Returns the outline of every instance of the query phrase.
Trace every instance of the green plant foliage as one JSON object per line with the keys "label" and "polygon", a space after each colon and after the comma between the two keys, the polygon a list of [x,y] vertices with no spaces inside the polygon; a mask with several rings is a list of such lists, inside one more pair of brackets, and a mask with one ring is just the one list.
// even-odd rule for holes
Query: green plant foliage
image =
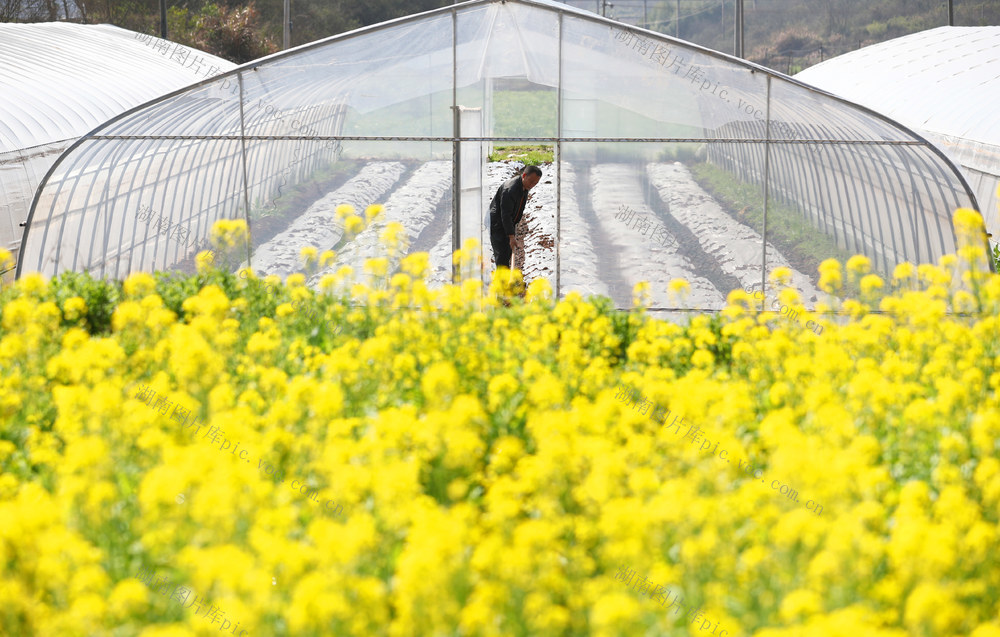
{"label": "green plant foliage", "polygon": [[515,160],[520,161],[528,165],[537,165],[545,163],[550,163],[554,161],[554,152],[552,146],[495,146],[493,151],[489,156],[489,161],[494,162],[508,160]]}
{"label": "green plant foliage", "polygon": [[197,12],[187,8],[171,7],[168,12],[168,34],[171,40],[202,50],[237,63],[250,61],[277,51],[278,47],[270,37],[262,33],[261,16],[252,1],[244,6],[228,7],[224,5],[206,4]]}
{"label": "green plant foliage", "polygon": [[76,325],[85,329],[92,335],[103,335],[111,332],[111,317],[114,308],[122,298],[122,287],[120,282],[95,279],[88,273],[66,272],[54,278],[52,288],[55,292],[54,302],[66,313],[66,301],[73,297],[82,297],[87,309],[85,315],[76,321],[63,318],[63,325]]}
{"label": "green plant foliage", "polygon": [[557,109],[556,102],[556,92],[552,90],[499,90],[494,93],[494,132],[495,136],[514,137],[550,137],[555,135],[557,129],[556,124]]}
{"label": "green plant foliage", "polygon": [[884,35],[888,30],[888,25],[884,22],[876,21],[866,26],[865,28],[870,37],[879,37]]}

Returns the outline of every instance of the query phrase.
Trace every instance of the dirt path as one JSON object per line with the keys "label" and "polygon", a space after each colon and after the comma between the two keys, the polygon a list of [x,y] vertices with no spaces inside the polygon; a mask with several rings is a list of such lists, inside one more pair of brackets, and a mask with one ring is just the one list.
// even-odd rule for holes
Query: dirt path
{"label": "dirt path", "polygon": [[[735,220],[723,210],[717,202],[697,184],[686,167],[678,163],[650,163],[647,167],[647,175],[663,200],[669,204],[672,214],[696,239],[703,250],[721,270],[741,288],[756,285],[760,290],[763,250],[762,236],[753,229]],[[788,261],[771,243],[767,244],[767,270],[781,266],[792,268],[792,284],[806,302],[814,302],[821,296],[809,277],[791,266]],[[772,295],[774,291],[768,282],[768,296]]]}
{"label": "dirt path", "polygon": [[740,280],[725,270],[711,254],[706,253],[704,244],[700,243],[694,232],[672,214],[669,199],[664,199],[648,173],[642,173],[640,177],[647,200],[647,204],[654,212],[669,234],[677,241],[679,253],[691,263],[696,271],[707,279],[721,292],[727,295],[729,290],[741,287]]}
{"label": "dirt path", "polygon": [[[562,168],[562,196],[560,293],[610,296],[618,307],[631,308],[633,286],[641,280],[649,281],[653,307],[717,310],[725,306],[725,295],[732,289],[761,283],[761,236],[725,213],[714,199],[698,186],[683,164],[651,163],[639,174],[634,164],[608,163],[581,170],[565,161]],[[365,259],[383,254],[378,237],[387,222],[395,220],[406,226],[410,252],[430,253],[429,285],[440,285],[451,281],[451,164],[445,160],[418,164],[410,173],[402,162],[369,162],[360,173],[315,203],[285,230],[260,247],[253,257],[257,270],[286,276],[301,269],[299,252],[305,244],[326,250],[342,238],[342,225],[333,213],[338,204],[351,204],[360,212],[370,203],[385,201],[385,216],[342,248],[334,265],[311,277],[309,284],[315,286],[323,275],[349,263],[361,281]],[[525,281],[544,276],[556,288],[556,167],[549,164],[525,209]],[[483,188],[484,209],[488,207],[497,187],[521,168],[520,162],[492,162],[486,166]],[[793,269],[793,282],[807,303],[820,296],[808,277]],[[692,288],[683,304],[666,292],[670,280],[683,277]],[[488,231],[484,229],[482,250],[486,285],[493,267]],[[768,245],[768,269],[788,263],[776,249]],[[390,272],[398,265],[398,258],[391,263]]]}
{"label": "dirt path", "polygon": [[364,166],[360,173],[313,204],[285,230],[279,233],[267,242],[257,247],[252,258],[254,269],[262,276],[276,274],[283,279],[293,273],[302,271],[300,252],[303,247],[310,246],[316,247],[320,252],[330,249],[338,243],[343,235],[343,222],[336,217],[335,210],[338,205],[345,204],[351,205],[362,215],[365,207],[381,199],[396,183],[406,170],[404,164],[397,162],[371,162]]}
{"label": "dirt path", "polygon": [[[591,200],[598,215],[598,228],[608,237],[619,260],[621,274],[628,282],[630,288],[640,281],[648,281],[652,307],[677,307],[681,305],[688,308],[713,309],[724,306],[723,293],[713,283],[698,272],[694,264],[683,255],[684,248],[675,241],[680,237],[670,238],[662,227],[650,227],[656,224],[655,216],[647,204],[640,180],[631,164],[600,164],[589,180],[593,184]],[[674,298],[667,290],[672,279],[684,279],[691,287],[683,301]]]}
{"label": "dirt path", "polygon": [[[383,214],[340,250],[334,263],[313,275],[310,280],[310,285],[318,284],[319,280],[326,274],[332,273],[344,265],[350,265],[354,270],[356,280],[364,280],[363,271],[366,259],[387,256],[385,248],[381,243],[380,236],[390,222],[399,222],[406,230],[408,244],[412,244],[433,220],[439,204],[449,190],[451,182],[451,163],[447,161],[431,161],[423,164],[412,173],[405,183],[396,188],[385,201]],[[390,259],[389,273],[395,269],[403,254]]]}
{"label": "dirt path", "polygon": [[[585,174],[577,174],[575,196],[579,206],[580,218],[586,225],[589,242],[593,247],[596,266],[600,281],[607,287],[609,296],[618,307],[632,307],[632,285],[625,277],[622,271],[618,250],[606,233],[602,232],[593,203],[593,191],[591,185],[593,181],[592,171],[588,169]],[[568,234],[581,234],[578,228],[567,227],[563,231],[564,236]],[[566,285],[566,289],[572,289],[572,285]]]}

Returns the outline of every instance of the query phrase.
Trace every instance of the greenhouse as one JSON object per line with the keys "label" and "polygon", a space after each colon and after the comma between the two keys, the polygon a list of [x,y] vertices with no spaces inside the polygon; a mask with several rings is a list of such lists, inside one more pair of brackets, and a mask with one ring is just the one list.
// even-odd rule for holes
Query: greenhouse
{"label": "greenhouse", "polygon": [[[378,237],[390,221],[403,224],[407,249],[388,258],[390,273],[406,252],[429,252],[431,282],[452,281],[452,251],[475,238],[483,249],[482,280],[489,281],[491,248],[484,220],[493,192],[520,164],[488,160],[505,147],[547,147],[554,157],[526,208],[529,226],[523,267],[526,279],[546,277],[559,298],[572,291],[609,296],[618,307],[629,307],[635,283],[647,280],[653,308],[711,311],[723,308],[729,289],[765,286],[772,271],[786,266],[807,307],[817,302],[816,267],[823,259],[868,255],[876,272],[889,274],[897,263],[930,261],[957,248],[950,215],[957,207],[979,208],[973,191],[951,159],[924,137],[878,113],[746,61],[547,0],[475,0],[327,38],[259,60],[131,109],[78,140],[56,163],[35,195],[18,258],[17,273],[87,271],[96,276],[122,278],[134,271],[190,268],[195,254],[209,246],[209,230],[217,219],[246,219],[250,237],[239,258],[261,275],[307,272],[311,287],[345,264],[360,273],[366,258],[382,255]],[[339,205],[361,210],[383,203],[384,214],[356,236],[346,231]],[[335,262],[307,271],[300,255],[304,247],[335,251]],[[676,296],[667,286],[674,279],[686,279],[689,289]]]}
{"label": "greenhouse", "polygon": [[829,59],[798,74],[796,78],[872,108],[916,129],[945,150],[964,171],[980,203],[987,231],[1000,238],[1000,213],[997,202],[997,189],[1000,184],[1000,125],[992,92],[1000,88],[995,62],[1000,56],[1000,27],[949,27],[945,26],[901,37]]}
{"label": "greenhouse", "polygon": [[146,102],[210,76],[236,68],[231,62],[176,43],[108,25],[83,25],[67,23],[18,24],[0,23],[0,98],[0,246],[17,254],[34,193],[48,170],[71,144],[113,117]]}

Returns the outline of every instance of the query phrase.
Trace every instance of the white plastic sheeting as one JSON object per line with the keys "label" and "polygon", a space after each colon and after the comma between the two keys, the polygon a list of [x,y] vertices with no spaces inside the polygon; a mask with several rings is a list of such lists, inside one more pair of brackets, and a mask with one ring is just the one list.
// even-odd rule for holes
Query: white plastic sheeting
{"label": "white plastic sheeting", "polygon": [[0,246],[16,252],[34,192],[53,162],[69,145],[109,119],[143,103],[235,67],[231,62],[169,41],[107,25],[83,25],[68,23],[0,23],[0,196]]}
{"label": "white plastic sheeting", "polygon": [[1000,181],[1000,118],[997,114],[997,103],[1000,98],[1000,27],[949,27],[945,26],[901,37],[832,58],[797,74],[795,78],[873,109],[924,133],[947,152],[965,169],[978,200],[989,232],[997,239],[1000,235],[1000,219],[996,191]]}
{"label": "white plastic sheeting", "polygon": [[[974,204],[974,196],[955,165],[924,139],[888,118],[754,64],[546,0],[475,0],[339,35],[258,60],[117,117],[85,137],[63,157],[34,200],[17,272],[85,270],[99,276],[122,277],[133,271],[170,268],[193,257],[215,219],[246,219],[251,233],[243,255],[254,267],[266,269],[275,244],[315,202],[375,161],[399,161],[410,171],[444,160],[402,185],[410,193],[449,180],[460,193],[487,182],[485,161],[476,168],[454,160],[456,149],[485,141],[489,146],[514,141],[553,144],[557,160],[545,173],[554,180],[556,274],[553,289],[606,289],[619,305],[629,305],[634,282],[643,277],[656,282],[652,297],[667,303],[663,288],[671,276],[688,276],[697,292],[685,309],[716,310],[747,266],[745,240],[735,246],[703,246],[684,199],[671,194],[688,186],[689,172],[648,176],[647,164],[675,158],[706,161],[727,173],[736,202],[731,214],[761,201],[778,202],[797,216],[796,233],[824,234],[842,250],[867,254],[878,272],[890,272],[898,261],[928,261],[956,247],[949,211]],[[422,232],[417,243],[434,249],[444,235],[453,237],[453,248],[482,233],[483,221],[470,222],[459,198],[451,192],[413,214]],[[625,200],[672,240],[657,244],[616,217]],[[753,266],[762,277],[779,264],[762,247],[778,236],[772,222]],[[349,255],[361,253],[336,244],[334,227],[314,247]],[[830,254],[810,254],[792,267],[815,279],[815,264]],[[481,124],[456,130],[455,112],[481,112]],[[500,120],[526,121],[533,135],[502,133]],[[373,194],[371,201],[354,201],[356,209],[388,200]],[[596,263],[576,264],[592,250]],[[388,199],[404,202],[403,193],[389,192]],[[596,270],[601,281],[580,280]],[[160,226],[144,221],[153,210]],[[273,211],[257,203],[280,201]]]}

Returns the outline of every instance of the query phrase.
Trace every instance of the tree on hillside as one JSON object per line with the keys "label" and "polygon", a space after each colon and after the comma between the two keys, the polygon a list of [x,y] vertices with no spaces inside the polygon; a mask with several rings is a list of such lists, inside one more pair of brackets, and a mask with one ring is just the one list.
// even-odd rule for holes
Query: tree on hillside
{"label": "tree on hillside", "polygon": [[213,4],[204,5],[199,13],[193,14],[187,9],[171,8],[168,19],[168,34],[171,40],[196,48],[239,64],[276,52],[279,48],[273,40],[263,33],[260,17],[252,1],[247,6],[230,8]]}

